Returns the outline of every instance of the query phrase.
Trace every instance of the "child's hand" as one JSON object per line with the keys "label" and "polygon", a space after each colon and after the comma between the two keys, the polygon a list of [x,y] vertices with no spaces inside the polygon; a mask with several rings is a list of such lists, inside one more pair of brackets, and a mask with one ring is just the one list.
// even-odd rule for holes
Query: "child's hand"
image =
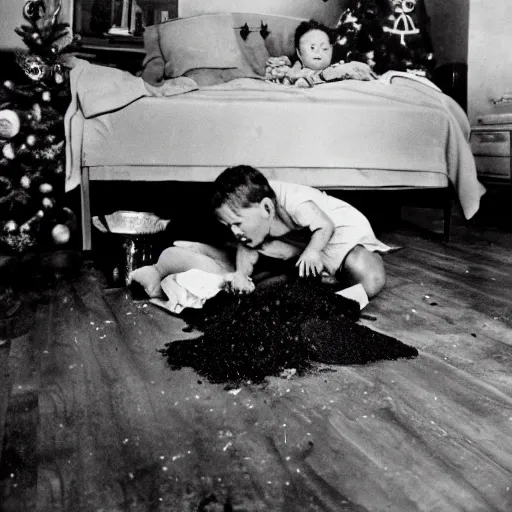
{"label": "child's hand", "polygon": [[299,270],[299,277],[319,276],[322,272],[324,267],[321,257],[320,252],[315,250],[310,249],[306,249],[301,255],[298,260],[296,264]]}
{"label": "child's hand", "polygon": [[225,278],[224,289],[229,292],[241,294],[250,293],[254,291],[255,286],[251,278],[239,272],[235,272],[228,274]]}

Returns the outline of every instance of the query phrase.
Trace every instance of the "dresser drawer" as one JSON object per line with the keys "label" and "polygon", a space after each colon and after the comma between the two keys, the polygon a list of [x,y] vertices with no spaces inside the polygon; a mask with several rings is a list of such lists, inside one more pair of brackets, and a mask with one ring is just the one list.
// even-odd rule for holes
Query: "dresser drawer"
{"label": "dresser drawer", "polygon": [[471,147],[473,155],[490,156],[510,156],[511,153],[510,148],[510,131],[485,131],[473,131],[471,134]]}
{"label": "dresser drawer", "polygon": [[482,177],[496,178],[510,180],[511,176],[510,157],[497,157],[475,156],[475,162],[478,175]]}

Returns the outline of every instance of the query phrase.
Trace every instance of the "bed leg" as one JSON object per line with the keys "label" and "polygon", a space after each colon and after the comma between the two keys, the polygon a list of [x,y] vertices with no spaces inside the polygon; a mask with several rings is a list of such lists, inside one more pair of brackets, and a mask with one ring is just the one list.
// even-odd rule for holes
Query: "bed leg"
{"label": "bed leg", "polygon": [[449,191],[445,200],[443,209],[444,217],[444,241],[449,243],[450,239],[451,215],[452,211],[452,199]]}
{"label": "bed leg", "polygon": [[91,215],[90,200],[89,167],[82,167],[81,186],[81,214],[82,236],[82,247],[83,251],[89,251],[92,249],[91,232]]}

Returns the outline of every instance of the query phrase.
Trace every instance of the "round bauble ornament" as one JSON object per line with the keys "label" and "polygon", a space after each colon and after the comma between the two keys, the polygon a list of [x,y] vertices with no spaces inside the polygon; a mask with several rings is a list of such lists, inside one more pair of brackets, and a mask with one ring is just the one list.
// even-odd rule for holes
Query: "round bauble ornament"
{"label": "round bauble ornament", "polygon": [[9,144],[5,144],[2,149],[2,152],[5,158],[6,158],[9,160],[13,160],[15,157],[14,149],[12,145],[13,144],[7,143]]}
{"label": "round bauble ornament", "polygon": [[20,179],[20,183],[23,188],[28,189],[30,188],[31,182],[30,178],[26,175],[25,175]]}
{"label": "round bauble ornament", "polygon": [[35,32],[30,35],[32,36],[30,36],[33,42],[39,45],[43,44],[42,43],[41,35],[37,32]]}
{"label": "round bauble ornament", "polygon": [[42,183],[39,188],[40,192],[44,194],[48,194],[52,192],[53,190],[53,188],[51,184],[47,183]]}
{"label": "round bauble ornament", "polygon": [[61,245],[66,243],[70,240],[71,233],[70,229],[64,224],[58,224],[54,226],[51,232],[52,238],[57,245]]}
{"label": "round bauble ornament", "polygon": [[46,102],[50,102],[51,100],[51,95],[49,91],[44,91],[42,94],[42,100]]}
{"label": "round bauble ornament", "polygon": [[37,139],[36,139],[35,135],[31,135],[33,134],[29,135],[28,135],[26,139],[26,143],[30,146],[34,146],[36,142]]}
{"label": "round bauble ornament", "polygon": [[46,197],[42,199],[42,204],[45,209],[49,209],[53,207],[54,205],[54,203],[50,198]]}
{"label": "round bauble ornament", "polygon": [[21,124],[20,119],[17,113],[12,110],[6,109],[4,110],[0,110],[0,138],[9,139],[13,137],[19,133],[20,128]]}

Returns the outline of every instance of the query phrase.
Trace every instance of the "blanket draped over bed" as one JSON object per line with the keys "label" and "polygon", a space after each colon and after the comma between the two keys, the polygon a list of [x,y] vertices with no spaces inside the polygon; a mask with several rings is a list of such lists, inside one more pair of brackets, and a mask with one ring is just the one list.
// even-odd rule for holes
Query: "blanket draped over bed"
{"label": "blanket draped over bed", "polygon": [[[142,79],[118,70],[94,65],[77,59],[71,73],[72,102],[65,117],[67,143],[66,190],[71,190],[81,183],[81,166],[97,167],[132,166],[174,166],[186,168],[233,165],[243,163],[265,168],[350,168],[437,173],[448,179],[454,187],[466,218],[471,218],[478,210],[484,187],[478,182],[474,159],[469,146],[469,125],[466,115],[455,101],[427,84],[392,73],[370,82],[352,80],[318,85],[310,89],[300,89],[248,78],[235,79],[227,83],[199,88],[193,80],[183,77],[167,80],[158,96],[149,92]],[[203,181],[209,181],[215,177],[205,175]],[[340,189],[345,184],[340,172]],[[201,181],[201,176],[195,176],[191,181]],[[304,182],[314,185],[314,178]]]}

